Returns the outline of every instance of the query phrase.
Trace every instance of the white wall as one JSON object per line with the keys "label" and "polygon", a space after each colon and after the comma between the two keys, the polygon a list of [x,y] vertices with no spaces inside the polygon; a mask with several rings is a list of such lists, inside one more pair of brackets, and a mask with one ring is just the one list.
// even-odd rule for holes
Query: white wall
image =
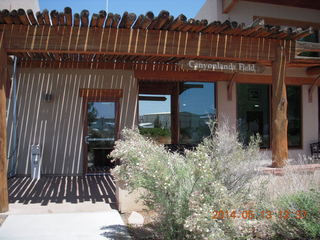
{"label": "white wall", "polygon": [[39,1],[37,0],[0,0],[0,9],[6,9],[10,10],[17,9],[21,8],[27,10],[27,9],[31,9],[35,12],[40,10],[39,5]]}
{"label": "white wall", "polygon": [[207,0],[203,6],[201,8],[195,17],[197,19],[207,19],[209,23],[211,22],[219,19],[218,13],[217,8],[218,10],[218,1],[220,0]]}
{"label": "white wall", "polygon": [[277,5],[268,4],[243,1],[238,1],[232,9],[228,14],[222,14],[222,0],[207,0],[196,16],[197,19],[208,19],[209,22],[217,20],[224,21],[228,19],[232,21],[236,21],[240,23],[244,23],[249,26],[253,20],[253,16],[261,16],[279,18],[290,19],[295,20],[315,22],[320,22],[320,10],[307,9]]}
{"label": "white wall", "polygon": [[237,127],[236,122],[236,83],[233,87],[232,94],[232,101],[228,101],[227,90],[228,82],[224,82],[221,81],[217,82],[217,106],[218,118],[218,122],[224,121],[228,121],[229,125],[235,128]]}

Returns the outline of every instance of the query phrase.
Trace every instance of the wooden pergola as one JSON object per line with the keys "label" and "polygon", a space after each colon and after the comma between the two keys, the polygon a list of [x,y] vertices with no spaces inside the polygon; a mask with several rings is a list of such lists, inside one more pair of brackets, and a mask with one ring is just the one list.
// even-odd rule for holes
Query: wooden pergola
{"label": "wooden pergola", "polygon": [[[184,81],[188,80],[209,81],[229,81],[229,87],[235,82],[249,82],[272,83],[272,128],[273,136],[272,141],[273,167],[283,167],[288,156],[287,133],[287,111],[286,84],[310,84],[314,86],[319,84],[314,77],[286,77],[286,67],[315,67],[320,64],[320,60],[315,58],[305,58],[297,56],[300,52],[311,51],[320,51],[319,44],[300,43],[295,41],[313,33],[312,28],[302,29],[281,28],[276,26],[268,26],[258,19],[250,26],[228,21],[222,23],[218,21],[209,23],[205,20],[186,19],[183,14],[174,19],[167,11],[161,11],[157,17],[151,12],[138,16],[125,12],[122,16],[102,11],[89,17],[89,12],[85,10],[78,14],[72,14],[72,10],[68,7],[62,12],[44,10],[35,14],[30,10],[26,11],[22,9],[10,11],[4,9],[0,13],[0,78],[1,82],[0,99],[0,212],[8,211],[6,132],[6,97],[5,90],[8,83],[8,67],[12,62],[8,55],[15,55],[18,59],[18,67],[31,68],[59,68],[122,69],[133,70],[136,78],[142,80],[165,80]],[[272,78],[264,75],[240,74],[235,77],[232,73],[188,70],[182,69],[178,63],[184,60],[224,61],[235,62],[257,63],[266,66],[272,66]]]}

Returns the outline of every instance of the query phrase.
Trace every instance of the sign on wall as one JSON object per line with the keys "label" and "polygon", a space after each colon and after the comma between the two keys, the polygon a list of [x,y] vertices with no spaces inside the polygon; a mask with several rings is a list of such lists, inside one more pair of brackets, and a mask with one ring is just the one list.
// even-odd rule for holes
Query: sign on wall
{"label": "sign on wall", "polygon": [[211,61],[189,60],[183,60],[179,62],[179,64],[182,69],[188,70],[209,71],[233,72],[254,73],[260,73],[264,72],[265,67],[262,65],[253,63],[235,62],[227,62]]}

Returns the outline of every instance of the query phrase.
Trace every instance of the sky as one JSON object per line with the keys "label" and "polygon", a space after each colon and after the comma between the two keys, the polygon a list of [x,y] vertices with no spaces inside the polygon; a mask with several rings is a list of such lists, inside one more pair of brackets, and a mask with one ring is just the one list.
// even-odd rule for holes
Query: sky
{"label": "sky", "polygon": [[151,11],[156,15],[162,10],[166,10],[170,12],[170,14],[176,17],[180,14],[184,14],[188,18],[194,18],[197,13],[205,2],[205,0],[39,0],[41,11],[43,9],[63,11],[64,7],[71,7],[74,13],[80,13],[84,9],[89,10],[90,14],[97,13],[101,10],[108,10],[107,12],[117,13],[121,15],[125,11],[134,13],[138,15]]}

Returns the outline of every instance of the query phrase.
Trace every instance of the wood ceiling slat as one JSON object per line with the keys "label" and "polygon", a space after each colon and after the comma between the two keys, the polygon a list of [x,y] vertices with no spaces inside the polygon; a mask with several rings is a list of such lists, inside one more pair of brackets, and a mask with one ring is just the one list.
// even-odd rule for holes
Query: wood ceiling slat
{"label": "wood ceiling slat", "polygon": [[144,18],[142,23],[141,24],[141,29],[147,29],[149,25],[150,25],[154,18],[154,16],[153,12],[150,11],[146,13],[145,18]]}
{"label": "wood ceiling slat", "polygon": [[30,25],[30,23],[28,18],[24,9],[18,9],[18,16],[20,20],[23,25]]}
{"label": "wood ceiling slat", "polygon": [[173,16],[169,16],[168,20],[166,22],[161,28],[163,30],[168,30],[169,26],[171,26],[172,22],[173,24],[174,18]]}
{"label": "wood ceiling slat", "polygon": [[158,23],[159,22],[159,18],[157,17],[155,17],[151,22],[149,26],[148,25],[147,29],[152,30],[153,30]]}
{"label": "wood ceiling slat", "polygon": [[10,13],[10,15],[12,19],[14,24],[18,25],[22,24],[22,23],[19,18],[18,15],[18,14],[17,10],[12,10]]}
{"label": "wood ceiling slat", "polygon": [[3,17],[2,11],[0,11],[0,24],[4,24],[5,22],[4,18]]}
{"label": "wood ceiling slat", "polygon": [[219,21],[215,21],[211,22],[210,24],[208,24],[206,28],[204,28],[202,32],[205,33],[210,33],[214,31],[214,30],[220,26],[221,22]]}
{"label": "wood ceiling slat", "polygon": [[[103,10],[97,14],[93,14],[89,20],[89,11],[83,10],[80,15],[76,13],[72,20],[72,9],[67,6],[61,14],[54,10],[50,12],[50,18],[48,11],[38,12],[34,15],[31,9],[26,12],[22,9],[9,11],[5,9],[0,12],[0,24],[30,25],[65,26],[70,26],[79,27],[77,26],[96,28],[125,28],[156,30],[168,30],[174,32],[176,31],[194,33],[205,33],[222,34],[238,36],[245,36],[257,38],[284,39],[298,39],[313,33],[312,29],[303,32],[295,27],[293,30],[284,29],[277,31],[264,23],[262,19],[257,18],[251,26],[245,28],[243,24],[239,24],[235,22],[226,21],[223,23],[216,21],[209,24],[206,20],[197,20],[191,19],[187,20],[185,16],[181,14],[176,18],[169,16],[169,12],[164,10],[155,18],[153,12],[147,12],[146,15],[140,15],[137,19],[135,14],[126,12],[121,16],[117,14],[107,13]],[[106,43],[107,40],[103,39],[101,43]],[[131,48],[136,45],[132,42]],[[72,47],[76,43],[73,41]],[[99,43],[99,39],[95,42]],[[112,42],[115,39],[111,38]]]}
{"label": "wood ceiling slat", "polygon": [[113,20],[111,24],[111,28],[117,28],[119,23],[121,19],[121,16],[118,14],[114,14],[113,16]]}
{"label": "wood ceiling slat", "polygon": [[63,12],[60,12],[58,16],[58,25],[61,26],[65,26],[66,24],[65,16]]}
{"label": "wood ceiling slat", "polygon": [[10,13],[7,9],[3,9],[5,10],[2,10],[2,15],[5,23],[8,24],[13,24],[13,20],[11,16],[10,17]]}
{"label": "wood ceiling slat", "polygon": [[98,19],[99,18],[98,14],[93,14],[91,18],[90,25],[90,27],[97,27]]}
{"label": "wood ceiling slat", "polygon": [[44,21],[44,24],[48,26],[52,25],[51,24],[50,20],[49,11],[46,9],[44,9],[42,13]]}
{"label": "wood ceiling slat", "polygon": [[199,28],[200,26],[201,28],[201,25],[200,20],[195,20],[193,24],[191,24],[191,28],[188,30],[191,32],[195,32],[195,30]]}
{"label": "wood ceiling slat", "polygon": [[170,13],[167,11],[163,10],[159,13],[158,18],[158,20],[157,25],[156,23],[153,29],[159,30],[160,29],[166,24],[169,19]]}
{"label": "wood ceiling slat", "polygon": [[89,11],[87,10],[82,10],[80,14],[81,23],[81,27],[88,27],[89,23]]}
{"label": "wood ceiling slat", "polygon": [[131,27],[135,21],[136,19],[136,14],[132,13],[129,13],[127,17],[126,23],[125,24],[125,28],[131,28]]}
{"label": "wood ceiling slat", "polygon": [[69,7],[65,7],[64,9],[65,23],[67,26],[71,26],[72,24],[72,9]]}
{"label": "wood ceiling slat", "polygon": [[230,21],[227,20],[215,29],[211,32],[217,34],[222,32],[226,30],[231,28],[231,24]]}
{"label": "wood ceiling slat", "polygon": [[52,10],[50,13],[52,25],[55,26],[57,26],[59,22],[59,14],[56,10]]}
{"label": "wood ceiling slat", "polygon": [[105,28],[110,28],[113,21],[113,14],[112,13],[108,13],[107,18],[105,24]]}
{"label": "wood ceiling slat", "polygon": [[139,15],[139,16],[135,22],[132,27],[134,29],[140,29],[141,27],[141,25],[144,20],[144,15],[140,14],[142,15]]}
{"label": "wood ceiling slat", "polygon": [[74,26],[75,27],[79,27],[80,25],[80,15],[77,13],[74,14],[74,20],[73,18],[74,22],[73,24]]}
{"label": "wood ceiling slat", "polygon": [[174,31],[178,29],[178,27],[179,27],[185,23],[186,23],[186,19],[185,15],[182,14],[178,16],[172,23],[168,28],[168,30]]}
{"label": "wood ceiling slat", "polygon": [[97,27],[102,28],[104,27],[104,25],[106,18],[107,14],[106,11],[102,10],[99,12],[98,24],[97,22]]}
{"label": "wood ceiling slat", "polygon": [[200,32],[207,27],[208,23],[209,22],[205,19],[204,19],[200,21],[200,26],[199,26],[193,30],[195,31],[193,32]]}
{"label": "wood ceiling slat", "polygon": [[121,21],[120,19],[119,26],[117,27],[121,28],[125,28],[126,20],[127,22],[128,12],[125,11],[122,16]]}
{"label": "wood ceiling slat", "polygon": [[44,25],[45,24],[43,16],[41,12],[39,11],[37,12],[36,13],[36,17],[39,24],[40,25]]}
{"label": "wood ceiling slat", "polygon": [[30,22],[31,22],[31,24],[35,26],[39,24],[38,23],[36,19],[32,10],[30,9],[28,9],[27,12],[28,17]]}
{"label": "wood ceiling slat", "polygon": [[191,19],[188,20],[188,22],[184,23],[177,28],[177,30],[181,31],[186,32],[190,30],[191,30],[191,29],[195,23],[195,20],[191,18]]}

